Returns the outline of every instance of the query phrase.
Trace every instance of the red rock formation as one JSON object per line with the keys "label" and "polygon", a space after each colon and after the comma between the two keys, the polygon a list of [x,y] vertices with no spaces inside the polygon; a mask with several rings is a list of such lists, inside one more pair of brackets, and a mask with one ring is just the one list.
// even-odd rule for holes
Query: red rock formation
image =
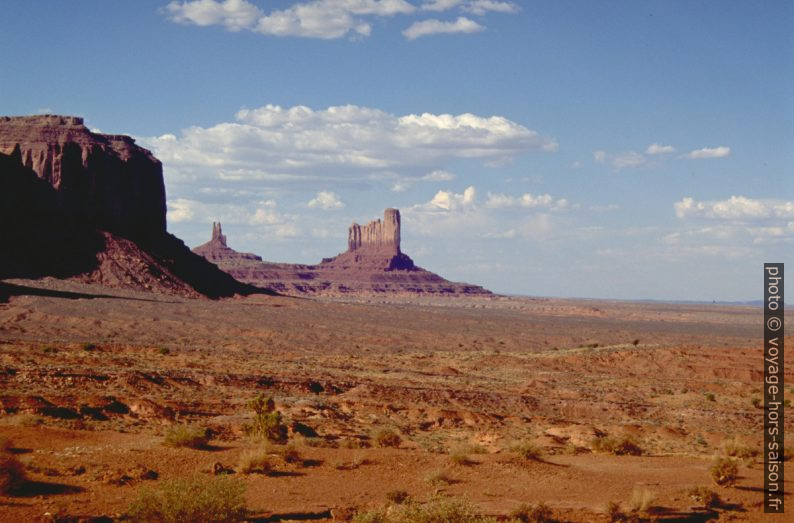
{"label": "red rock formation", "polygon": [[[140,290],[153,290],[170,294],[218,297],[263,291],[237,281],[188,249],[180,240],[166,232],[164,188],[161,163],[127,136],[91,134],[79,117],[48,116],[0,117],[0,221],[7,226],[0,228],[0,278],[54,276]],[[226,242],[219,230],[219,241]]]}
{"label": "red rock formation", "polygon": [[237,252],[227,246],[220,224],[213,223],[213,235],[210,241],[194,249],[195,253],[199,254],[240,281],[292,295],[316,294],[321,295],[391,294],[412,295],[490,295],[490,292],[478,286],[451,282],[435,274],[416,266],[412,260],[400,250],[401,225],[399,210],[386,208],[383,221],[375,220],[364,226],[354,223],[349,229],[347,251],[333,258],[328,258],[316,265],[304,265],[266,262],[254,254]]}
{"label": "red rock formation", "polygon": [[147,150],[136,145],[133,139],[127,136],[98,134],[90,131],[79,117],[42,115],[38,116],[0,117],[0,153],[10,154],[17,150],[24,166],[34,171],[38,177],[50,183],[58,193],[64,205],[76,217],[99,228],[133,237],[164,234],[166,230],[166,205],[161,163]]}

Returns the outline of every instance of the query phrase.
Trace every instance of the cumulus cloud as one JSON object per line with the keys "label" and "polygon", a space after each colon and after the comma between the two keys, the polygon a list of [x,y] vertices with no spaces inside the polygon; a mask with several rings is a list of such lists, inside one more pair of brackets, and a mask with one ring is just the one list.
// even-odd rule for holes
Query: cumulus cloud
{"label": "cumulus cloud", "polygon": [[435,19],[430,19],[416,22],[403,31],[403,35],[410,40],[414,40],[420,37],[437,34],[470,33],[482,31],[486,28],[476,22],[466,17],[459,17],[454,21],[447,22]]}
{"label": "cumulus cloud", "polygon": [[756,220],[794,220],[794,201],[783,201],[754,199],[741,196],[732,196],[728,199],[719,201],[697,201],[691,197],[685,197],[680,201],[674,204],[676,215],[680,218],[700,218],[741,221]]}
{"label": "cumulus cloud", "polygon": [[485,204],[489,208],[507,208],[514,207],[533,208],[562,209],[567,207],[568,203],[566,199],[554,199],[550,194],[534,195],[530,193],[526,193],[518,197],[504,194],[496,194],[488,193],[488,197]]}
{"label": "cumulus cloud", "polygon": [[325,191],[319,191],[314,198],[310,200],[307,205],[312,208],[319,208],[325,210],[336,210],[344,208],[345,204],[339,199],[338,195],[333,192]]}
{"label": "cumulus cloud", "polygon": [[476,190],[474,186],[469,186],[460,195],[450,191],[439,190],[429,203],[425,204],[425,209],[430,210],[437,210],[450,211],[464,208],[468,208],[474,205],[476,198]]}
{"label": "cumulus cloud", "polygon": [[183,130],[179,136],[168,134],[153,138],[140,138],[166,165],[167,175],[176,181],[221,179],[239,184],[256,183],[258,187],[303,183],[332,178],[350,183],[370,183],[380,177],[419,178],[428,175],[444,178],[449,174],[431,173],[447,162],[462,159],[482,161],[507,161],[529,151],[555,151],[558,145],[555,141],[501,116],[484,117],[466,113],[458,115],[425,113],[398,116],[375,109],[350,105],[317,110],[302,106],[287,108],[268,105],[260,108],[239,110],[235,121],[222,123],[209,127],[191,127]]}
{"label": "cumulus cloud", "polygon": [[729,156],[731,152],[731,147],[723,146],[712,148],[703,148],[691,151],[684,156],[689,159],[700,159],[721,158]]}
{"label": "cumulus cloud", "polygon": [[657,155],[668,154],[672,153],[676,151],[675,147],[668,145],[663,145],[656,143],[652,143],[654,144],[649,145],[646,150],[646,154],[651,155]]}
{"label": "cumulus cloud", "polygon": [[272,200],[258,201],[248,205],[244,205],[225,203],[211,203],[185,198],[178,198],[167,201],[167,215],[169,223],[204,222],[220,221],[224,224],[241,225],[257,227],[263,227],[275,236],[283,238],[299,236],[301,232],[295,223],[296,217],[278,212],[276,202]]}
{"label": "cumulus cloud", "polygon": [[614,169],[635,168],[645,165],[649,159],[642,154],[634,151],[630,151],[614,154],[609,154],[602,150],[594,151],[594,160],[598,163],[611,165]]}
{"label": "cumulus cloud", "polygon": [[371,31],[371,26],[365,17],[384,17],[411,13],[417,10],[415,6],[404,0],[315,0],[296,3],[284,9],[276,9],[267,13],[247,0],[191,0],[187,1],[172,1],[164,8],[164,12],[175,22],[202,26],[219,25],[232,31],[247,30],[274,36],[292,36],[328,39],[339,38],[351,33],[361,36],[368,36]]}

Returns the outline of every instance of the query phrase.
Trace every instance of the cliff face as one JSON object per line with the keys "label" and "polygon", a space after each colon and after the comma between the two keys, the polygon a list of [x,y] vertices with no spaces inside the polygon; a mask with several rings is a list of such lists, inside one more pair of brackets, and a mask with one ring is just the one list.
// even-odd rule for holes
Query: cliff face
{"label": "cliff face", "polygon": [[[187,248],[179,239],[166,232],[165,197],[161,163],[146,150],[137,146],[131,137],[91,133],[79,117],[48,116],[0,117],[0,222],[4,223],[0,230],[0,279],[12,277],[29,278],[52,276],[139,290],[147,290],[193,297],[201,295],[219,297],[263,291],[239,282]],[[218,242],[226,243],[218,225]]]}
{"label": "cliff face", "polygon": [[388,255],[400,255],[400,230],[401,226],[399,210],[389,208],[384,211],[384,220],[375,220],[364,226],[355,223],[349,228],[348,247],[348,252],[357,252]]}
{"label": "cliff face", "polygon": [[32,170],[39,178],[48,182],[57,192],[63,206],[76,218],[105,230],[122,234],[129,237],[141,237],[164,234],[166,230],[166,213],[165,192],[161,163],[147,150],[136,145],[129,136],[97,134],[85,127],[82,118],[50,115],[35,116],[0,117],[0,153],[17,155],[24,166]]}

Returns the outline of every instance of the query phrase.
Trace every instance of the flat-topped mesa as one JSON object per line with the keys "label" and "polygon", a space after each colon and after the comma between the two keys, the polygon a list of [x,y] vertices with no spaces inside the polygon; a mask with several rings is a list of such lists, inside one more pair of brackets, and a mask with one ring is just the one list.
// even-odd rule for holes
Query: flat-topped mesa
{"label": "flat-topped mesa", "polygon": [[384,220],[375,220],[363,226],[354,222],[349,229],[348,252],[380,254],[393,256],[401,254],[400,247],[400,229],[401,225],[399,209],[388,208],[384,212]]}
{"label": "flat-topped mesa", "polygon": [[158,237],[166,232],[166,215],[165,192],[161,163],[147,150],[136,145],[133,138],[123,135],[108,135],[91,132],[80,117],[52,115],[0,117],[0,153],[11,154],[19,158],[23,166],[30,169],[54,188],[66,209],[87,224],[133,238]]}

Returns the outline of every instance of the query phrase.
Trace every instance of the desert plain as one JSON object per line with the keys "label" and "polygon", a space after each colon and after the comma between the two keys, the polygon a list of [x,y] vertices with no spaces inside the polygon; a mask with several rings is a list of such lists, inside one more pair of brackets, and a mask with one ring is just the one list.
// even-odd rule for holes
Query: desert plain
{"label": "desert plain", "polygon": [[[607,301],[494,296],[446,298],[396,297],[304,298],[258,295],[217,300],[177,297],[47,278],[36,280],[12,279],[0,283],[0,435],[25,468],[26,482],[15,495],[0,497],[0,519],[7,521],[108,521],[123,518],[139,492],[175,478],[225,473],[244,484],[249,521],[341,521],[409,498],[419,504],[445,498],[464,500],[477,514],[507,521],[522,504],[547,506],[552,520],[578,522],[608,521],[621,515],[645,521],[784,521],[763,513],[762,446],[763,424],[761,310],[758,306]],[[259,394],[272,397],[288,431],[286,444],[265,443],[246,429],[254,415],[248,403]],[[211,430],[209,443],[199,448],[165,446],[169,431],[185,426]],[[739,467],[734,484],[716,485],[710,470],[717,459],[729,459]],[[269,466],[260,473],[244,473],[243,460],[253,452],[267,453]],[[720,498],[708,507],[691,492],[704,486]],[[786,365],[785,378],[792,383],[791,365]]]}

